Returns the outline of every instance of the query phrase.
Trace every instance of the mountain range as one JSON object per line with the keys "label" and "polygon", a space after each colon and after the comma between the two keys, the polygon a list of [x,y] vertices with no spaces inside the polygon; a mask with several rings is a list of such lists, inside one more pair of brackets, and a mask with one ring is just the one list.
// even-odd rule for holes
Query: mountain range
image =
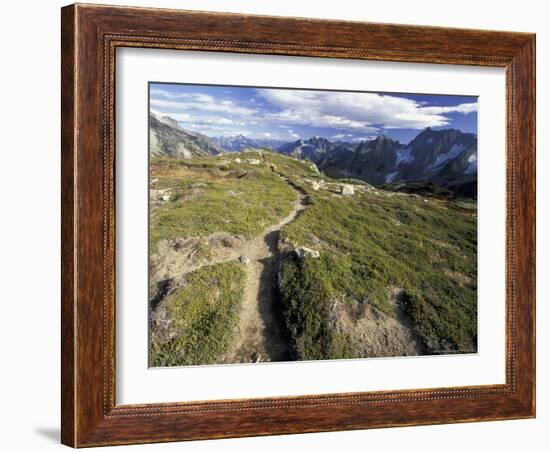
{"label": "mountain range", "polygon": [[212,138],[212,140],[227,152],[238,152],[246,149],[264,147],[277,148],[285,144],[286,142],[282,140],[277,140],[265,138],[262,139],[258,138],[251,138],[242,134],[238,134],[233,136],[221,136]]}
{"label": "mountain range", "polygon": [[395,185],[414,182],[428,183],[447,188],[454,192],[471,197],[477,197],[477,135],[470,133],[464,133],[455,129],[434,130],[428,127],[406,145],[382,135],[373,140],[361,142],[357,145],[343,142],[332,142],[320,136],[285,144],[275,150],[280,153],[311,161],[322,171],[332,177],[341,177],[361,179],[374,185],[391,184]]}
{"label": "mountain range", "polygon": [[331,177],[360,179],[374,185],[389,185],[396,186],[414,183],[433,184],[464,196],[477,197],[477,134],[465,133],[455,129],[434,130],[430,128],[425,129],[406,145],[381,134],[375,139],[358,143],[334,142],[322,137],[313,137],[309,139],[285,143],[275,140],[256,140],[242,135],[214,138],[184,129],[174,120],[168,117],[159,118],[151,113],[149,118],[150,122],[150,153],[154,156],[162,155],[183,158],[198,156],[216,155],[225,151],[234,152],[248,148],[269,147],[276,152],[315,163],[320,170]]}

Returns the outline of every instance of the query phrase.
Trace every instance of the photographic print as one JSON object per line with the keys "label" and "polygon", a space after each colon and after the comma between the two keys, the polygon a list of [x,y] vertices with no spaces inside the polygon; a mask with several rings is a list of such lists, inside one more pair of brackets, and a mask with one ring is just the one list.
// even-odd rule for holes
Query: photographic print
{"label": "photographic print", "polygon": [[151,367],[393,357],[477,353],[477,96],[344,91],[150,82],[149,91],[149,363]]}

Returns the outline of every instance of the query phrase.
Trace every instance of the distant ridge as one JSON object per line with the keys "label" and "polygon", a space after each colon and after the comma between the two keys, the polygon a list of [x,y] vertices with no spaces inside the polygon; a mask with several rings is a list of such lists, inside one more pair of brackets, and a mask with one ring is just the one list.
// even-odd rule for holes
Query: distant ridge
{"label": "distant ridge", "polygon": [[201,156],[210,156],[217,155],[225,151],[205,135],[187,130],[179,126],[178,122],[172,118],[167,116],[159,117],[152,113],[149,113],[149,128],[150,134],[149,151],[151,156],[161,156],[174,157],[186,159]]}
{"label": "distant ridge", "polygon": [[224,136],[212,138],[211,139],[227,152],[234,152],[241,151],[245,149],[264,147],[267,147],[273,149],[278,147],[285,143],[284,141],[267,138],[251,138],[242,134],[238,134],[233,136]]}
{"label": "distant ridge", "polygon": [[360,179],[375,185],[408,183],[413,182],[432,183],[472,197],[477,196],[477,135],[470,133],[465,133],[455,129],[434,130],[428,127],[406,145],[382,135],[372,140],[360,142],[356,145],[349,143],[334,143],[324,138],[315,137],[286,144],[276,149],[277,152],[313,162],[324,172],[333,177],[350,177]]}
{"label": "distant ridge", "polygon": [[150,140],[150,155],[155,156],[166,156],[186,159],[201,156],[211,156],[226,152],[232,152],[267,146],[279,153],[315,163],[317,167],[331,177],[360,179],[374,185],[395,185],[414,183],[428,183],[447,188],[454,192],[470,197],[477,197],[477,135],[472,133],[465,133],[455,129],[434,130],[430,128],[425,129],[406,145],[382,135],[374,139],[357,143],[333,142],[323,137],[314,136],[307,140],[301,139],[283,144],[276,140],[265,140],[249,138],[242,134],[229,137],[210,138],[205,135],[182,128],[177,121],[168,116],[159,117],[151,112],[149,116]]}

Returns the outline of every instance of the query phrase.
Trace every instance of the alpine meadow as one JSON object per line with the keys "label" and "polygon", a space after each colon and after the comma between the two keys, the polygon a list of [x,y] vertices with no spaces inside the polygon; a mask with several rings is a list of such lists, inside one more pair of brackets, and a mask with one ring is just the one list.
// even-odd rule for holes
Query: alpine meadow
{"label": "alpine meadow", "polygon": [[478,149],[477,126],[478,98],[470,96],[341,91],[161,83],[149,83],[149,363],[151,367],[414,356],[477,353],[477,168]]}

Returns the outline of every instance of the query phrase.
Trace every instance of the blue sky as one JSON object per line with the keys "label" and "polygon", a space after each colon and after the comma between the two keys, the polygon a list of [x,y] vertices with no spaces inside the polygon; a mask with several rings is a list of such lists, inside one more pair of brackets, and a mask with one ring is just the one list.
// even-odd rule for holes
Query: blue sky
{"label": "blue sky", "polygon": [[477,133],[477,96],[461,96],[367,92],[332,91],[181,84],[150,83],[150,111],[161,116],[169,116],[178,121],[182,127],[211,136],[231,136],[241,134],[251,138],[292,141],[320,135],[333,141],[338,140],[356,142],[371,139],[383,134],[406,144],[427,126],[435,129],[455,128],[465,132]]}

